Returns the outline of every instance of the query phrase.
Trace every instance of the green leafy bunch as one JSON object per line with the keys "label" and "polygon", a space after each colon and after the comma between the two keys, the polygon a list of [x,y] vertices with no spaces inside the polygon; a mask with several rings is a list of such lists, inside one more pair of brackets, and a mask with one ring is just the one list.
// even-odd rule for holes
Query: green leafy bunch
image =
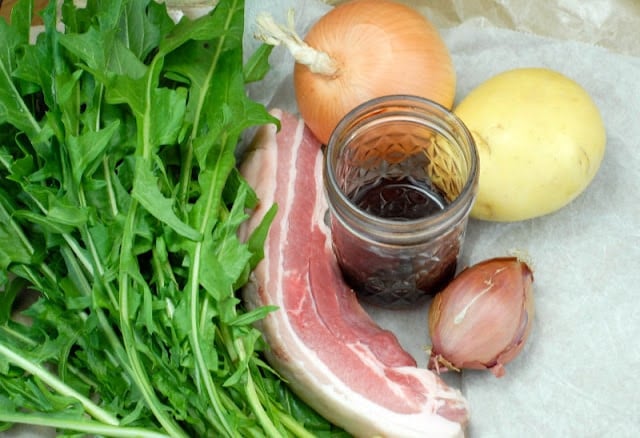
{"label": "green leafy bunch", "polygon": [[164,5],[148,0],[88,0],[86,7],[77,8],[72,1],[52,2],[40,13],[45,28],[34,43],[29,42],[34,9],[33,0],[20,0],[13,9],[10,22],[0,21],[0,428],[22,423],[55,427],[63,435],[211,437],[217,436],[337,436],[340,432],[294,397],[260,354],[267,347],[253,323],[275,309],[266,307],[247,312],[237,294],[262,256],[262,246],[276,206],[246,242],[238,241],[237,232],[258,200],[236,168],[240,136],[250,127],[279,122],[246,95],[246,83],[260,80],[268,70],[269,47],[263,46],[243,64],[244,3],[240,0],[220,0],[212,12],[198,19],[171,20]]}

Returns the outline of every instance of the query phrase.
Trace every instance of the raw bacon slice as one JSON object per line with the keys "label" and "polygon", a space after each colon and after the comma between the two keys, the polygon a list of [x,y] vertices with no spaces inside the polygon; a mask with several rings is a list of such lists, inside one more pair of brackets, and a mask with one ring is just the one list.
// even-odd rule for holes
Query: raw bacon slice
{"label": "raw bacon slice", "polygon": [[264,127],[257,134],[249,156],[240,169],[260,198],[260,204],[241,232],[243,239],[258,225],[265,213],[275,202],[278,206],[278,213],[270,229],[265,246],[265,257],[252,273],[252,280],[242,293],[249,306],[275,305],[280,308],[261,321],[260,328],[270,348],[266,358],[300,397],[327,419],[355,436],[414,437],[462,437],[467,420],[467,405],[460,392],[450,387],[431,371],[417,368],[414,358],[405,351],[391,332],[381,329],[360,306],[353,291],[344,283],[333,252],[326,223],[327,205],[324,195],[322,175],[323,159],[320,145],[301,120],[290,114],[274,110],[273,114],[281,120],[281,129],[277,134],[274,126]]}

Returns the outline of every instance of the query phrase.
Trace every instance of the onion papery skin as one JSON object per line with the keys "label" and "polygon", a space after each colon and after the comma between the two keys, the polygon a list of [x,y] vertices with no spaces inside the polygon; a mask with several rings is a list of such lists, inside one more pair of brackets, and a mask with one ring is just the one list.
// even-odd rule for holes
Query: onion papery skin
{"label": "onion papery skin", "polygon": [[455,98],[456,76],[451,56],[437,29],[418,11],[408,6],[388,0],[353,0],[337,6],[318,20],[305,37],[305,42],[314,49],[325,53],[336,63],[337,71],[332,75],[312,72],[308,66],[298,63],[294,67],[294,84],[298,108],[307,125],[320,141],[326,144],[334,128],[347,113],[358,105],[375,98],[395,94],[415,95],[435,101],[448,109],[452,107]]}
{"label": "onion papery skin", "polygon": [[502,377],[505,373],[504,365],[513,360],[522,350],[530,334],[534,317],[533,272],[527,263],[515,257],[502,257],[486,260],[464,270],[442,291],[436,295],[429,309],[429,331],[432,344],[428,368],[437,370],[488,369],[497,377]]}

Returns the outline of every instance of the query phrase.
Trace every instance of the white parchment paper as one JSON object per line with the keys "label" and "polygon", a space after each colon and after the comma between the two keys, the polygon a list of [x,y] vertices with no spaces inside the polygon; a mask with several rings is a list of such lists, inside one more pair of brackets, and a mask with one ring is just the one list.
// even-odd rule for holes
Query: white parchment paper
{"label": "white parchment paper", "polygon": [[549,39],[503,30],[462,25],[443,33],[453,53],[458,73],[460,98],[485,79],[505,69],[523,66],[544,66],[560,71],[578,82],[592,95],[601,111],[607,130],[607,149],[601,169],[589,188],[570,205],[552,215],[520,223],[498,224],[470,222],[464,257],[470,262],[515,250],[527,252],[533,261],[535,272],[536,315],[532,334],[525,350],[507,369],[507,377],[498,380],[490,374],[464,373],[461,387],[471,404],[471,437],[632,437],[640,435],[640,287],[640,128],[640,59],[577,42]]}
{"label": "white parchment paper", "polygon": [[[546,37],[496,26],[476,18],[440,30],[453,56],[458,76],[457,101],[481,82],[502,71],[518,67],[547,67],[557,70],[581,84],[593,97],[601,111],[608,132],[607,149],[601,169],[588,189],[572,203],[555,214],[511,224],[470,221],[463,257],[463,264],[471,264],[487,258],[516,252],[528,254],[534,268],[536,309],[533,331],[523,352],[507,368],[506,376],[498,379],[488,372],[465,371],[460,375],[445,375],[447,381],[461,388],[470,403],[471,419],[469,434],[471,438],[552,437],[640,437],[640,235],[640,83],[640,58],[580,40]],[[427,305],[410,311],[389,311],[368,307],[369,312],[381,325],[394,331],[405,348],[413,354],[422,367],[427,363],[425,349],[429,344],[427,325]],[[296,111],[290,75],[293,62],[284,49],[275,49],[273,57],[275,69],[266,81],[274,83],[253,92],[269,105]],[[307,0],[296,7],[301,33],[314,21],[307,15],[323,13],[325,5]],[[276,14],[292,5],[291,1],[282,0],[268,9]],[[584,6],[582,14],[598,13]],[[624,34],[621,41],[632,36]]]}

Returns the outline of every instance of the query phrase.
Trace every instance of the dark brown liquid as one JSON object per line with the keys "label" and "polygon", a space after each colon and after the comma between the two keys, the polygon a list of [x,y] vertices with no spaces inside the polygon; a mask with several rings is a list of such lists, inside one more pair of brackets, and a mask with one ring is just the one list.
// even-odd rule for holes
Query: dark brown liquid
{"label": "dark brown liquid", "polygon": [[424,184],[420,184],[411,178],[404,178],[397,180],[382,178],[367,186],[361,187],[357,193],[351,197],[352,201],[361,209],[371,214],[382,218],[396,220],[408,220],[424,218],[441,211],[446,205],[446,201],[442,194],[435,189]]}
{"label": "dark brown liquid", "polygon": [[[455,275],[462,228],[456,227],[432,242],[420,242],[416,244],[424,249],[423,253],[409,247],[405,252],[401,246],[380,251],[377,247],[340,227],[336,227],[332,230],[337,257],[345,279],[363,301],[388,308],[409,308],[424,301],[442,289]],[[448,201],[442,193],[433,188],[409,178],[404,178],[399,180],[381,179],[367,186],[362,187],[350,197],[359,208],[375,216],[396,221],[406,221],[424,218],[440,212],[448,205]]]}

